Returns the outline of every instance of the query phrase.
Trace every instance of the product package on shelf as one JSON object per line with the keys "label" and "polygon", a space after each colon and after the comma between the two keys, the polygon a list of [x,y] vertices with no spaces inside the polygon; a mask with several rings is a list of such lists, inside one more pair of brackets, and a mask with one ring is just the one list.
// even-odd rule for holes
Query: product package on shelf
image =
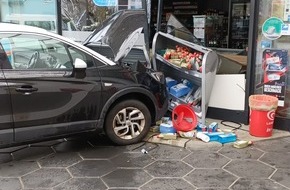
{"label": "product package on shelf", "polygon": [[166,77],[166,82],[169,94],[170,103],[169,106],[171,110],[173,110],[175,106],[182,104],[189,104],[198,117],[199,118],[201,118],[201,114],[202,114],[200,109],[201,97],[201,88],[193,84],[189,81],[187,79],[183,79],[179,82],[176,80],[169,77]]}
{"label": "product package on shelf", "polygon": [[202,65],[203,53],[196,51],[191,50],[190,48],[178,45],[177,46],[176,44],[175,49],[168,48],[164,50],[160,51],[160,55],[164,57],[163,58],[171,64],[172,64],[178,67],[190,70],[194,70],[200,72],[202,72]]}
{"label": "product package on shelf", "polygon": [[200,123],[205,124],[205,118],[208,106],[208,104],[217,69],[220,63],[219,58],[214,51],[205,47],[195,43],[192,34],[181,30],[183,29],[182,24],[177,24],[176,20],[169,25],[170,29],[170,33],[158,32],[154,35],[152,46],[153,57],[152,62],[153,69],[163,72],[164,76],[167,77],[166,81],[169,97],[169,110],[172,111],[175,106],[182,104],[190,104],[192,108],[198,117]]}

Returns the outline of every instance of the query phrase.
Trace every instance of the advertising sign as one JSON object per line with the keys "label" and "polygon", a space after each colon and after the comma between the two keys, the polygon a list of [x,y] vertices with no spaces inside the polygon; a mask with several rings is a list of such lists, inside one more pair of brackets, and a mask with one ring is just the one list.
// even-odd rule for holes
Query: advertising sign
{"label": "advertising sign", "polygon": [[279,100],[278,105],[280,106],[284,106],[284,102],[286,89],[286,73],[288,69],[288,51],[283,49],[265,49],[263,52],[262,58],[263,64],[263,72],[264,72],[262,84],[263,84],[263,94],[271,95],[276,96]]}
{"label": "advertising sign", "polygon": [[263,35],[268,39],[273,40],[277,39],[281,37],[283,21],[279,18],[275,17],[270,17],[272,18],[269,18],[263,23],[262,30]]}

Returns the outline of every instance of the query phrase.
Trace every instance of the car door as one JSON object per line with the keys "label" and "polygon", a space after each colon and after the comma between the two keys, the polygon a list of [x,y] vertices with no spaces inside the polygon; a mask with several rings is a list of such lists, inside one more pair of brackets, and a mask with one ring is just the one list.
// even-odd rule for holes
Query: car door
{"label": "car door", "polygon": [[10,66],[10,61],[9,63],[8,57],[2,45],[2,44],[0,40],[0,98],[1,102],[0,111],[0,146],[9,144],[13,142],[13,123],[12,114],[11,103],[8,86],[3,73],[2,69]]}
{"label": "car door", "polygon": [[92,57],[77,48],[67,44],[60,40],[47,35],[27,34],[8,34],[4,37],[8,37],[12,45],[13,69],[3,69],[8,85],[11,96],[15,133],[15,141],[20,142],[48,138],[54,136],[95,128],[96,120],[96,116],[100,99],[100,92],[101,90],[100,79],[97,73],[91,75],[83,76],[82,78],[76,77],[73,65],[74,58],[80,58],[86,62],[88,66],[85,72],[96,69],[94,66]]}

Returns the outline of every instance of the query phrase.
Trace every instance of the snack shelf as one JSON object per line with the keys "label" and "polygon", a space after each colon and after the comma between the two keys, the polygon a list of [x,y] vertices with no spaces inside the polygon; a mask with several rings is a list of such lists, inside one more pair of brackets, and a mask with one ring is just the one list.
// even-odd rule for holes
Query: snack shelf
{"label": "snack shelf", "polygon": [[[214,82],[217,69],[220,64],[220,60],[217,54],[212,50],[203,46],[188,41],[183,38],[183,33],[177,32],[173,35],[168,33],[159,32],[154,35],[152,46],[153,60],[153,69],[163,72],[165,76],[173,79],[180,83],[186,79],[194,86],[195,91],[188,95],[194,95],[199,88],[201,93],[200,92],[199,98],[198,105],[192,106],[198,117],[200,123],[205,124],[205,119],[211,93]],[[160,52],[170,49],[175,49],[176,46],[181,47],[186,47],[190,53],[196,53],[202,55],[200,66],[200,70],[195,70],[184,68],[169,62]],[[190,104],[190,100],[185,100],[182,98],[173,96],[170,93],[169,98],[170,99],[169,106],[169,110],[173,110],[175,105],[181,104]],[[177,104],[174,105],[172,101]]]}
{"label": "snack shelf", "polygon": [[196,78],[201,79],[202,75],[200,72],[194,70],[190,70],[185,68],[180,67],[171,63],[165,59],[161,55],[157,54],[156,56],[156,60],[157,59],[161,61],[169,66],[171,66],[175,69],[181,72],[183,72],[188,75],[190,75]]}

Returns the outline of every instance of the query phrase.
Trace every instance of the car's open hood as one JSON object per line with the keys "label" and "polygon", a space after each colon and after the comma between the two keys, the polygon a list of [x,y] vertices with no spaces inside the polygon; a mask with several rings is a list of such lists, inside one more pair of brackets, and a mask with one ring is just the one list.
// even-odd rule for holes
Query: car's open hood
{"label": "car's open hood", "polygon": [[129,53],[131,49],[144,31],[147,32],[148,23],[147,21],[146,12],[143,10],[122,10],[115,13],[101,25],[93,31],[91,35],[84,41],[84,45],[95,44],[102,45],[106,45],[111,48],[114,55],[114,61],[118,61],[124,57]]}

